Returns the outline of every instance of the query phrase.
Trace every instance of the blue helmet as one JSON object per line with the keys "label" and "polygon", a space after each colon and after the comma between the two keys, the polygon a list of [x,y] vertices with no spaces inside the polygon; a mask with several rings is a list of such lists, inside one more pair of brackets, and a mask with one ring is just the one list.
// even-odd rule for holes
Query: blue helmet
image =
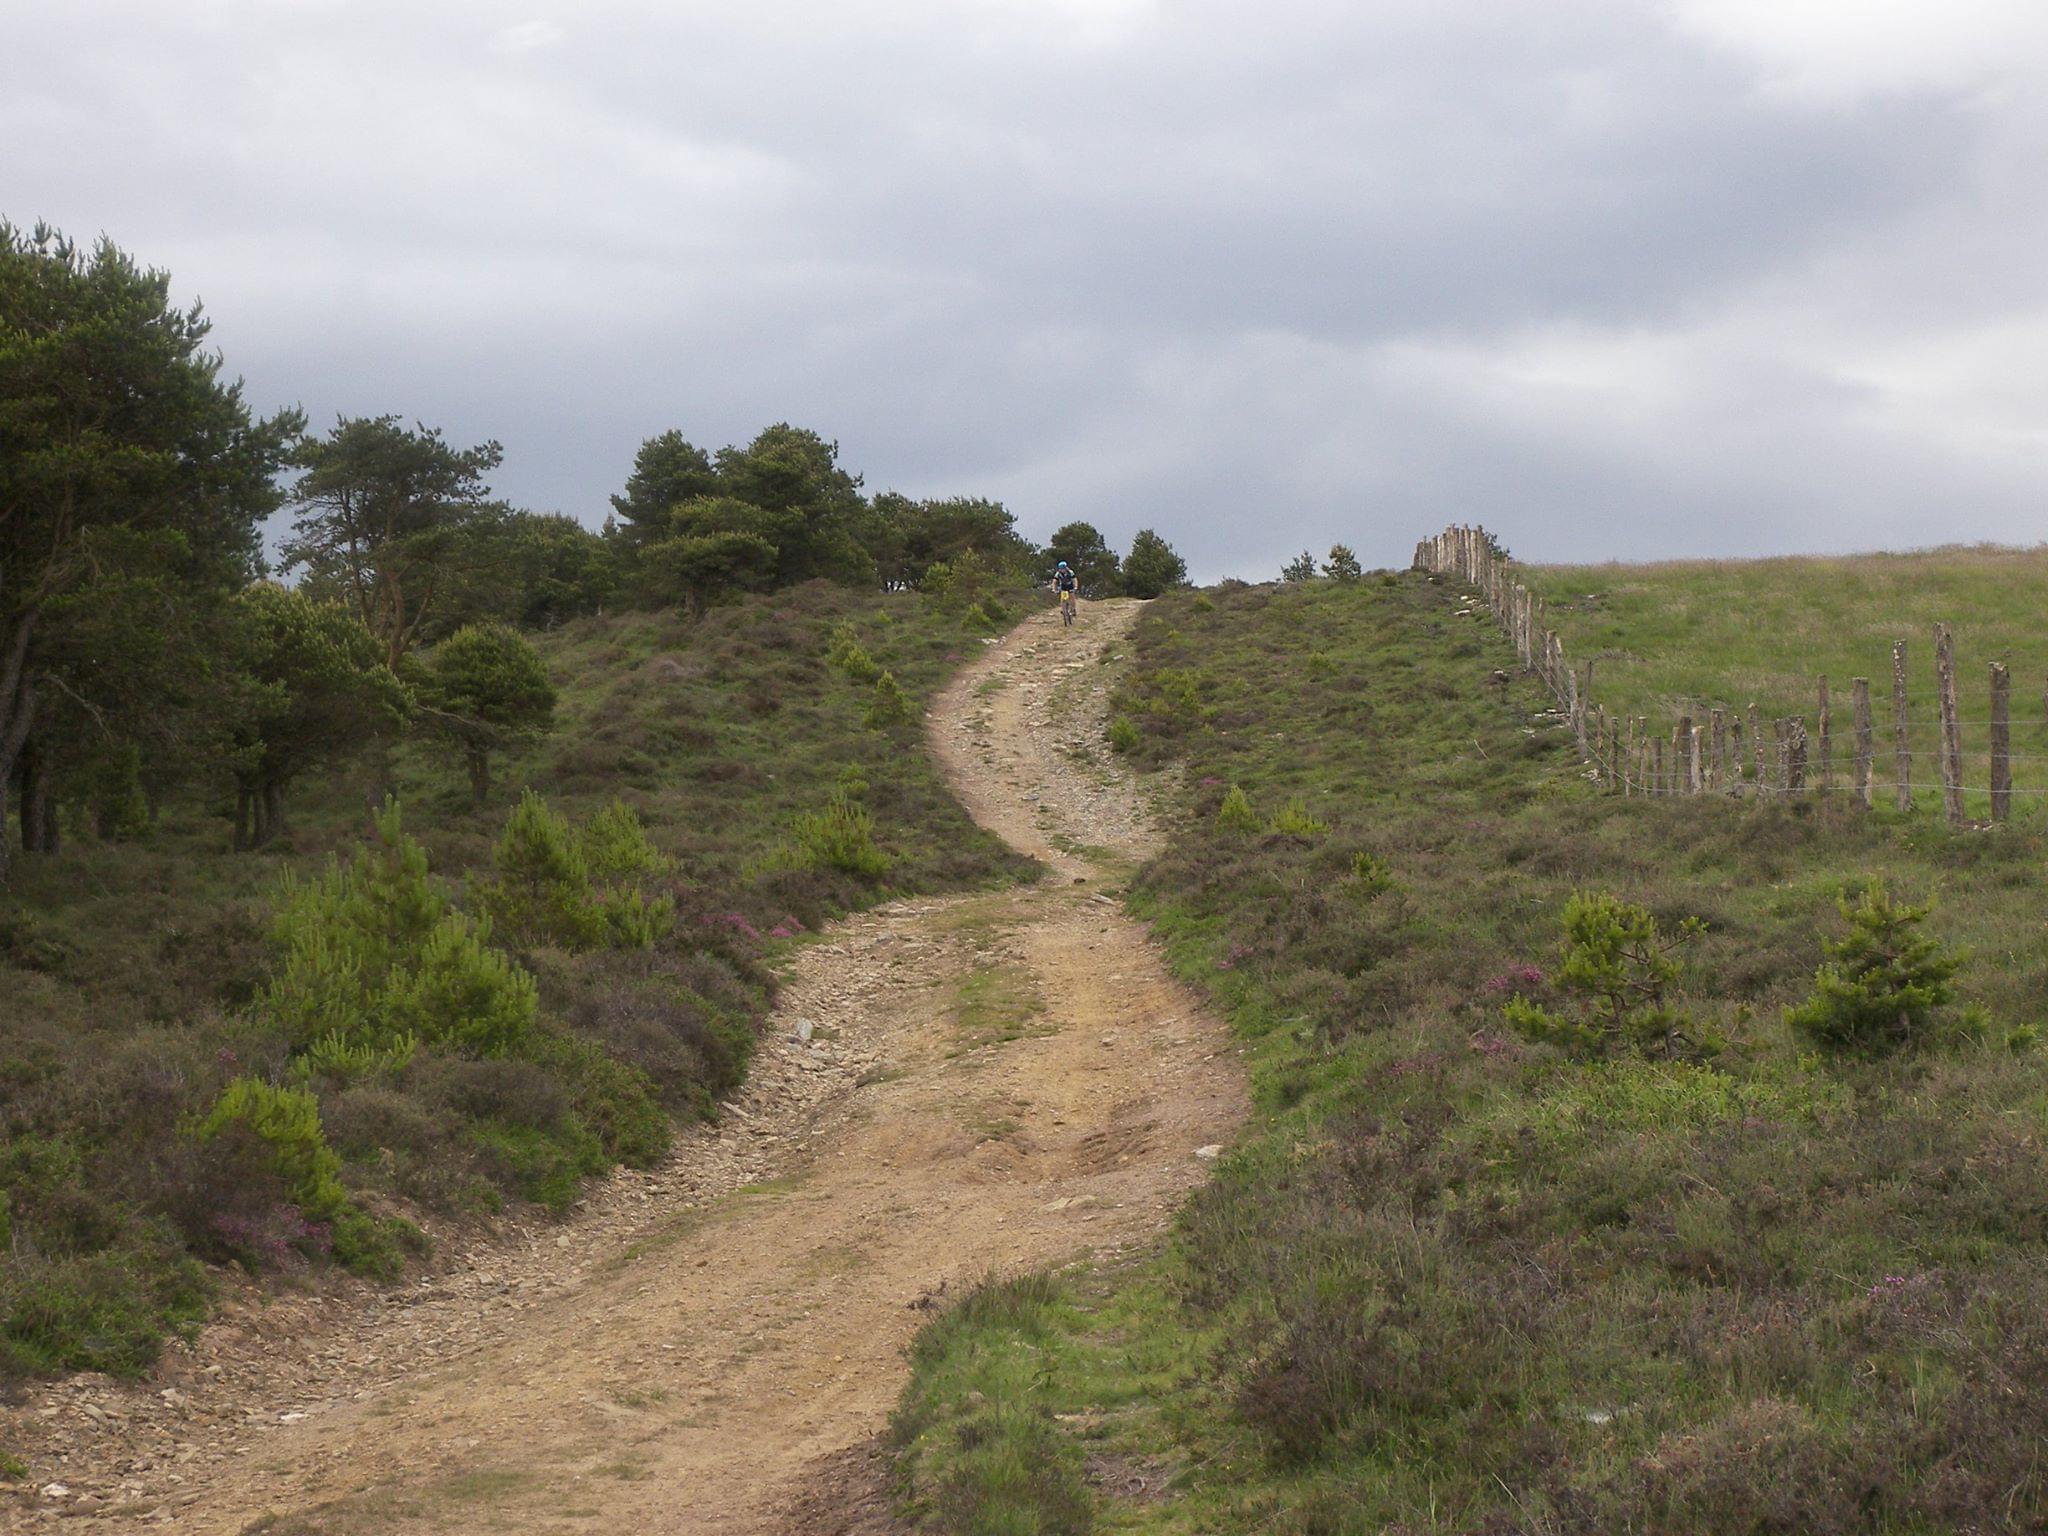
{"label": "blue helmet", "polygon": [[1067,569],[1067,562],[1062,560],[1057,563],[1057,568],[1062,570]]}

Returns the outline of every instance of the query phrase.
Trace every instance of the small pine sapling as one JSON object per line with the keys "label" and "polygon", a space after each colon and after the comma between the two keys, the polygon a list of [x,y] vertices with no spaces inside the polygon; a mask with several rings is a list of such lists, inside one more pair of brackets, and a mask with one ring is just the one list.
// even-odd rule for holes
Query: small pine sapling
{"label": "small pine sapling", "polygon": [[1954,998],[1953,978],[1964,958],[1918,930],[1932,908],[1894,903],[1882,882],[1873,880],[1853,903],[1844,892],[1837,905],[1851,928],[1845,938],[1823,942],[1824,961],[1816,973],[1814,989],[1806,1002],[1787,1012],[1787,1023],[1797,1035],[1819,1048],[1842,1054],[1878,1056],[1929,1043],[1941,1034],[1940,1009]]}
{"label": "small pine sapling", "polygon": [[1669,1006],[1665,997],[1681,972],[1677,955],[1705,930],[1700,919],[1686,918],[1675,935],[1665,935],[1649,911],[1605,893],[1579,893],[1572,895],[1564,910],[1563,960],[1553,979],[1560,1006],[1547,1008],[1518,992],[1503,1006],[1504,1021],[1528,1039],[1560,1046],[1582,1056],[1602,1058],[1630,1051],[1647,1057],[1690,1058],[1713,1054],[1720,1044],[1684,1013]]}
{"label": "small pine sapling", "polygon": [[1224,797],[1214,818],[1217,829],[1227,833],[1251,833],[1259,830],[1260,822],[1248,798],[1241,787],[1232,785]]}

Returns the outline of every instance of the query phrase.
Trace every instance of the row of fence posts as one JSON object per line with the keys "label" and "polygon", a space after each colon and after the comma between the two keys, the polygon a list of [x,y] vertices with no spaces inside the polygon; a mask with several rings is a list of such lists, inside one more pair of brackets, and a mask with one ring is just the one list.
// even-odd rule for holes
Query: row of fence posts
{"label": "row of fence posts", "polygon": [[[1616,717],[1590,703],[1591,665],[1581,673],[1567,663],[1562,639],[1544,624],[1544,601],[1514,577],[1483,527],[1454,527],[1417,545],[1415,568],[1457,578],[1476,589],[1515,649],[1521,665],[1545,683],[1601,787],[1624,795],[1750,794],[1759,799],[1809,792],[1834,793],[1836,782],[1832,701],[1826,676],[1818,678],[1817,732],[1800,716],[1764,722],[1754,701],[1743,712],[1712,708],[1704,720],[1682,715],[1666,736],[1644,716]],[[1965,821],[1960,730],[1953,638],[1947,625],[1936,625],[1935,644],[1939,718],[1937,764],[1947,821],[1956,826]],[[2005,665],[1990,667],[1990,796],[1992,820],[2005,821],[2011,812],[2010,679]],[[1852,741],[1847,791],[1864,806],[1873,805],[1877,749],[1869,680],[1857,676],[1851,683]],[[1892,644],[1893,788],[1900,811],[1911,809],[1913,752],[1909,732],[1906,640]]]}

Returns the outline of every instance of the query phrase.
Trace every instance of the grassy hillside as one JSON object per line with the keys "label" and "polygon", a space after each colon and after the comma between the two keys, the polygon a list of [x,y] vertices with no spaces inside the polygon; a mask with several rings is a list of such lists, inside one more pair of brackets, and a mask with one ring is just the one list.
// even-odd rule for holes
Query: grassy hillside
{"label": "grassy hillside", "polygon": [[1521,567],[1522,579],[1542,597],[1575,665],[1595,661],[1594,701],[1613,712],[1646,715],[1665,733],[1681,713],[1759,703],[1766,718],[1814,713],[1817,676],[1829,678],[1838,736],[1850,727],[1849,681],[1860,674],[1871,682],[1882,779],[1890,779],[1891,644],[1907,640],[1915,782],[1934,791],[1922,799],[1938,803],[1934,625],[1948,622],[1956,637],[1959,696],[1972,814],[1988,815],[1988,672],[1991,662],[2005,663],[2012,676],[2013,752],[2031,755],[2015,762],[2016,813],[2042,820],[2048,791],[2048,629],[2039,620],[2048,607],[2048,550],[1978,547],[1844,557],[1622,565]]}
{"label": "grassy hillside", "polygon": [[[1132,893],[1186,977],[1225,1010],[1251,1046],[1257,1117],[1153,1261],[992,1292],[927,1336],[897,1425],[912,1499],[952,1531],[1863,1532],[2035,1530],[2048,1518],[2038,1447],[2048,1412],[2048,1212],[2039,1191],[2048,1066],[2029,1045],[2048,980],[2042,837],[2032,827],[1973,837],[1821,803],[1648,802],[1591,796],[1532,684],[1487,688],[1506,643],[1456,613],[1449,590],[1410,576],[1168,597],[1141,622],[1125,706],[1141,761],[1185,764],[1181,828]],[[1883,1058],[1826,1053],[1786,1026],[1844,921],[1835,898],[1881,877],[1901,896],[1938,899],[1925,931],[1969,956],[1941,1043]],[[1562,913],[1577,891],[1608,892],[1649,909],[1667,935],[1700,918],[1666,1001],[1724,1049],[1588,1052],[1526,1038],[1503,1017],[1513,995],[1568,1010],[1559,970]],[[1254,825],[1228,825],[1231,788],[1243,788]]]}
{"label": "grassy hillside", "polygon": [[[617,800],[637,814],[664,863],[619,877],[634,899],[674,913],[654,942],[579,942],[519,927],[501,903],[483,950],[508,949],[509,972],[477,957],[475,975],[515,991],[522,971],[538,982],[538,1017],[513,1046],[421,1042],[374,1060],[293,1042],[266,993],[285,958],[272,929],[288,872],[305,885],[370,835],[366,766],[298,786],[287,850],[232,855],[222,806],[171,802],[145,840],[102,844],[78,829],[60,857],[23,859],[0,915],[0,1374],[75,1367],[136,1371],[151,1360],[163,1334],[204,1314],[210,1261],[267,1270],[317,1268],[358,1228],[353,1267],[384,1273],[426,1245],[417,1228],[487,1217],[507,1199],[565,1206],[583,1175],[661,1155],[672,1119],[703,1115],[740,1077],[770,995],[774,952],[833,915],[895,893],[964,888],[1015,878],[1025,866],[965,818],[918,745],[923,699],[988,633],[954,610],[914,594],[881,597],[818,584],[685,617],[666,612],[583,619],[539,639],[561,700],[555,731],[499,766],[500,791],[476,811],[458,761],[424,741],[407,742],[392,765],[406,829],[429,855],[432,890],[467,916],[483,909],[501,832],[522,785],[586,830]],[[231,1085],[244,1078],[313,1094],[318,1125],[294,1127],[290,1099],[208,1130]],[[902,694],[877,693],[883,667]],[[329,1150],[341,1189],[322,1180]]]}

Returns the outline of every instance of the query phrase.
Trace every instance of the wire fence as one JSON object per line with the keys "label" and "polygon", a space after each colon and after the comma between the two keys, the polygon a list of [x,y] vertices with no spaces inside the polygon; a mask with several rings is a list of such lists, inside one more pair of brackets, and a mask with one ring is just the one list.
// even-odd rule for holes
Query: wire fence
{"label": "wire fence", "polygon": [[[1866,678],[1855,678],[1846,693],[1831,693],[1827,677],[1816,677],[1814,713],[1765,717],[1753,701],[1745,709],[1698,703],[1655,726],[1645,714],[1614,714],[1593,700],[1593,667],[1568,663],[1561,637],[1545,624],[1544,603],[1521,581],[1484,528],[1456,525],[1416,546],[1416,568],[1465,583],[1514,646],[1522,668],[1544,682],[1598,786],[1621,795],[1746,797],[1759,801],[1785,796],[1847,795],[1868,807],[1881,796],[1902,811],[1914,808],[1916,794],[1938,793],[1945,818],[1954,827],[1974,824],[1971,807],[1988,803],[1990,822],[2008,820],[2015,799],[2048,799],[2048,787],[2014,786],[2012,765],[2048,761],[2048,751],[2013,751],[2010,678],[2004,665],[1990,665],[1989,715],[1964,717],[1959,710],[1953,637],[1947,625],[1935,626],[1935,693],[1908,689],[1908,645],[1902,638],[1892,646],[1890,688],[1881,695]],[[1965,745],[1963,731],[1988,732],[1988,742]],[[2048,720],[2021,724],[2037,738],[2048,731]]]}

